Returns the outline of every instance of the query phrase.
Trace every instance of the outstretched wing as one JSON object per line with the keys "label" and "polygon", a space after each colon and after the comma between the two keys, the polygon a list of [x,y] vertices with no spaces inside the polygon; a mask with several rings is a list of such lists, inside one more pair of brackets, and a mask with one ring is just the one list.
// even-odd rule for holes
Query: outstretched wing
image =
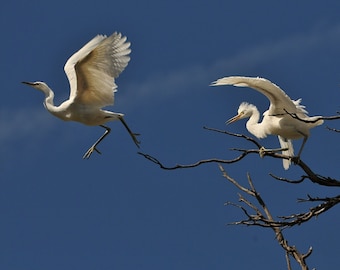
{"label": "outstretched wing", "polygon": [[113,104],[114,100],[114,93],[117,87],[115,80],[127,65],[130,59],[129,55],[131,51],[129,42],[126,42],[127,38],[118,33],[115,33],[108,37],[104,36],[98,36],[93,39],[74,55],[68,61],[65,66],[65,71],[70,81],[71,89],[71,94],[70,98],[76,103],[97,107],[102,107]]}
{"label": "outstretched wing", "polygon": [[95,37],[86,44],[79,50],[70,57],[67,61],[64,67],[64,70],[66,74],[69,81],[70,87],[70,100],[73,100],[76,95],[77,89],[77,75],[75,69],[75,65],[80,61],[86,57],[94,48],[96,48],[101,41],[107,37],[103,35],[98,35]]}
{"label": "outstretched wing", "polygon": [[276,115],[285,114],[286,112],[298,114],[302,117],[306,116],[307,111],[304,110],[304,106],[300,105],[301,99],[295,101],[291,100],[289,96],[279,87],[273,83],[266,79],[257,77],[250,77],[234,76],[222,78],[216,81],[211,84],[212,86],[225,85],[232,85],[242,87],[249,87],[254,89],[265,95],[270,101],[270,105],[268,113],[270,115]]}

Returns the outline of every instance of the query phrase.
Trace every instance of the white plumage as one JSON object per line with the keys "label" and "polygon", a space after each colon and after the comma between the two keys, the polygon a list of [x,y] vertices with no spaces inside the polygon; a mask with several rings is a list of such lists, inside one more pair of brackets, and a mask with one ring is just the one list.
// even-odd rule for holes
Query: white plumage
{"label": "white plumage", "polygon": [[94,143],[84,155],[83,158],[89,158],[94,150],[100,153],[96,147],[112,129],[103,125],[107,122],[115,120],[120,120],[128,131],[135,144],[139,147],[139,142],[136,137],[137,134],[131,132],[124,119],[122,114],[100,109],[109,105],[113,105],[114,101],[114,94],[117,90],[117,86],[115,80],[129,63],[130,45],[125,36],[115,32],[111,36],[99,35],[95,37],[69,58],[65,65],[64,69],[70,84],[70,97],[59,106],[55,106],[53,102],[54,94],[45,82],[22,82],[41,91],[45,94],[44,107],[51,113],[62,120],[69,121],[76,121],[87,125],[94,126],[98,125],[106,129],[105,133]]}
{"label": "white plumage", "polygon": [[[285,155],[292,157],[294,156],[293,146],[291,140],[296,139],[303,138],[303,142],[298,155],[299,158],[310,133],[310,129],[323,123],[323,120],[319,120],[314,123],[311,122],[307,123],[298,119],[310,121],[315,121],[321,116],[310,117],[308,116],[304,106],[300,104],[301,98],[295,101],[291,100],[285,92],[273,83],[266,79],[257,77],[256,78],[250,77],[232,76],[219,79],[211,84],[212,86],[227,85],[232,85],[240,87],[249,87],[254,89],[265,95],[269,99],[270,103],[269,109],[263,113],[263,120],[259,124],[260,114],[255,105],[244,102],[240,104],[237,115],[227,121],[228,124],[244,118],[250,117],[246,124],[248,131],[258,138],[264,138],[268,135],[277,135],[282,148],[287,148],[288,150],[281,152]],[[288,169],[290,165],[291,161],[283,158],[283,165],[285,169]],[[291,114],[295,115],[300,119],[293,118]]]}

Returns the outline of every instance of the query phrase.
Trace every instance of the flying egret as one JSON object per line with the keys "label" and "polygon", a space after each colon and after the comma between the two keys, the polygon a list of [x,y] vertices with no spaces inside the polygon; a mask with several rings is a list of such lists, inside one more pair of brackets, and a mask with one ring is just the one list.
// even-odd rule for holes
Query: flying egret
{"label": "flying egret", "polygon": [[[265,95],[269,99],[270,103],[269,109],[263,113],[263,119],[261,123],[259,123],[260,114],[256,106],[244,102],[240,104],[237,115],[225,122],[228,124],[232,123],[241,119],[249,117],[249,119],[246,124],[248,131],[258,138],[264,138],[268,135],[277,135],[282,149],[288,149],[282,151],[283,154],[293,158],[294,152],[291,139],[296,139],[303,138],[303,141],[297,157],[300,157],[301,153],[310,133],[310,129],[323,123],[323,120],[316,121],[320,116],[309,117],[303,105],[300,105],[301,99],[295,101],[290,99],[286,93],[275,84],[266,79],[257,77],[257,78],[237,76],[232,76],[219,79],[211,84],[212,86],[231,85],[242,87],[249,87],[254,89]],[[286,170],[289,168],[291,161],[283,158],[283,166]],[[308,123],[300,120],[313,121]],[[292,117],[294,114],[297,118]]]}
{"label": "flying egret", "polygon": [[59,106],[55,106],[53,102],[54,93],[45,82],[22,82],[39,90],[45,94],[44,106],[53,115],[65,121],[74,121],[82,123],[86,125],[94,126],[98,125],[106,129],[104,133],[88,150],[82,157],[88,159],[94,151],[100,153],[96,146],[111,132],[110,128],[104,125],[108,121],[120,120],[129,133],[138,148],[140,143],[136,137],[138,134],[132,132],[123,118],[124,114],[100,109],[109,105],[113,105],[114,99],[114,94],[117,90],[117,86],[115,80],[128,64],[130,59],[129,55],[131,51],[130,46],[130,42],[126,42],[127,38],[116,32],[110,36],[102,35],[98,35],[91,40],[78,51],[71,56],[65,64],[64,69],[70,84],[70,97]]}

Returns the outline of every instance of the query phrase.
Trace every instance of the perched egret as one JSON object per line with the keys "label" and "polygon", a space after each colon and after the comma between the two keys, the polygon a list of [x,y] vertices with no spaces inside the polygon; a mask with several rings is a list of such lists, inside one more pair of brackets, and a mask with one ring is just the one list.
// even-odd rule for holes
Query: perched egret
{"label": "perched egret", "polygon": [[137,134],[132,132],[123,118],[124,114],[100,109],[114,103],[114,94],[117,90],[117,86],[115,80],[129,63],[130,45],[125,36],[115,32],[110,36],[98,35],[91,40],[78,51],[71,56],[65,64],[64,69],[70,84],[70,97],[59,106],[55,106],[53,102],[54,97],[54,93],[45,82],[22,82],[41,91],[45,94],[44,106],[50,113],[59,118],[66,121],[74,121],[82,123],[86,125],[94,126],[98,125],[106,129],[104,133],[88,150],[82,157],[88,159],[94,151],[100,153],[96,146],[111,132],[110,128],[104,125],[108,121],[120,120],[127,130],[138,148],[140,142],[136,138]]}
{"label": "perched egret", "polygon": [[[300,105],[301,99],[295,101],[290,99],[285,92],[276,85],[268,80],[263,78],[258,78],[235,76],[220,78],[211,84],[212,86],[227,85],[232,85],[242,87],[249,87],[254,89],[265,95],[269,99],[270,103],[269,109],[263,113],[263,119],[261,123],[259,123],[260,114],[256,106],[244,102],[240,104],[237,115],[226,122],[228,124],[232,123],[241,119],[249,117],[249,119],[246,124],[248,131],[258,138],[264,138],[268,135],[278,135],[279,141],[282,149],[288,149],[282,151],[283,154],[293,158],[294,154],[293,146],[291,140],[296,139],[303,138],[303,141],[297,157],[300,157],[301,153],[310,133],[310,129],[323,123],[323,120],[317,120],[320,116],[311,117],[307,116],[307,112],[304,108],[306,106]],[[283,158],[283,167],[287,170],[290,165],[291,161]],[[300,120],[312,121],[317,121],[308,123]]]}

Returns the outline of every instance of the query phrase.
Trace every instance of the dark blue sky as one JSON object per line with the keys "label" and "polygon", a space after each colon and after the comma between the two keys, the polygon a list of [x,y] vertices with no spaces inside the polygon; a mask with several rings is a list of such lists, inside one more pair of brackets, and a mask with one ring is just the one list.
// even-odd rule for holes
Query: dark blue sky
{"label": "dark blue sky", "polygon": [[[8,270],[27,269],[125,269],[285,269],[284,254],[275,240],[273,232],[258,228],[228,226],[224,224],[244,218],[239,210],[223,206],[226,201],[237,201],[237,190],[223,178],[215,163],[188,170],[164,171],[137,154],[137,149],[120,123],[111,122],[112,132],[99,147],[103,155],[93,154],[90,160],[82,160],[83,153],[104,131],[98,127],[89,127],[76,123],[65,123],[46,112],[42,105],[43,95],[19,82],[43,80],[56,92],[56,105],[69,97],[69,85],[62,68],[68,58],[95,35],[120,31],[129,38],[132,50],[130,63],[117,81],[118,91],[113,111],[125,113],[126,121],[135,132],[141,133],[142,151],[155,156],[167,165],[192,163],[200,159],[216,157],[230,159],[237,154],[227,149],[234,147],[254,147],[241,140],[203,130],[207,126],[247,134],[244,120],[227,127],[223,123],[236,114],[239,103],[246,101],[253,103],[263,112],[268,106],[267,98],[249,88],[209,87],[211,82],[223,76],[238,75],[264,77],[279,85],[293,99],[301,98],[310,115],[333,115],[339,110],[340,84],[340,4],[335,1],[300,1],[296,3],[265,1],[128,1],[54,1],[7,1],[0,10],[2,40],[0,44],[1,58],[0,140],[1,144],[0,171],[0,217],[0,268]],[[273,180],[268,174],[272,172],[283,177],[297,179],[304,173],[295,165],[288,171],[283,170],[281,161],[252,155],[236,164],[224,166],[231,176],[245,184],[248,171],[275,217],[308,210],[311,204],[296,204],[296,199],[309,195],[322,197],[338,194],[337,190],[313,185],[308,182],[295,186]],[[290,243],[305,251],[312,245],[315,251],[308,260],[310,266],[320,269],[333,269],[338,264],[340,215],[336,208],[316,219],[285,233]],[[339,128],[338,122],[328,122],[323,126],[313,129],[301,158],[319,174],[339,178],[339,135],[325,129],[326,125]],[[278,139],[272,136],[261,141],[266,147],[278,147]],[[301,141],[293,143],[299,149]]]}

